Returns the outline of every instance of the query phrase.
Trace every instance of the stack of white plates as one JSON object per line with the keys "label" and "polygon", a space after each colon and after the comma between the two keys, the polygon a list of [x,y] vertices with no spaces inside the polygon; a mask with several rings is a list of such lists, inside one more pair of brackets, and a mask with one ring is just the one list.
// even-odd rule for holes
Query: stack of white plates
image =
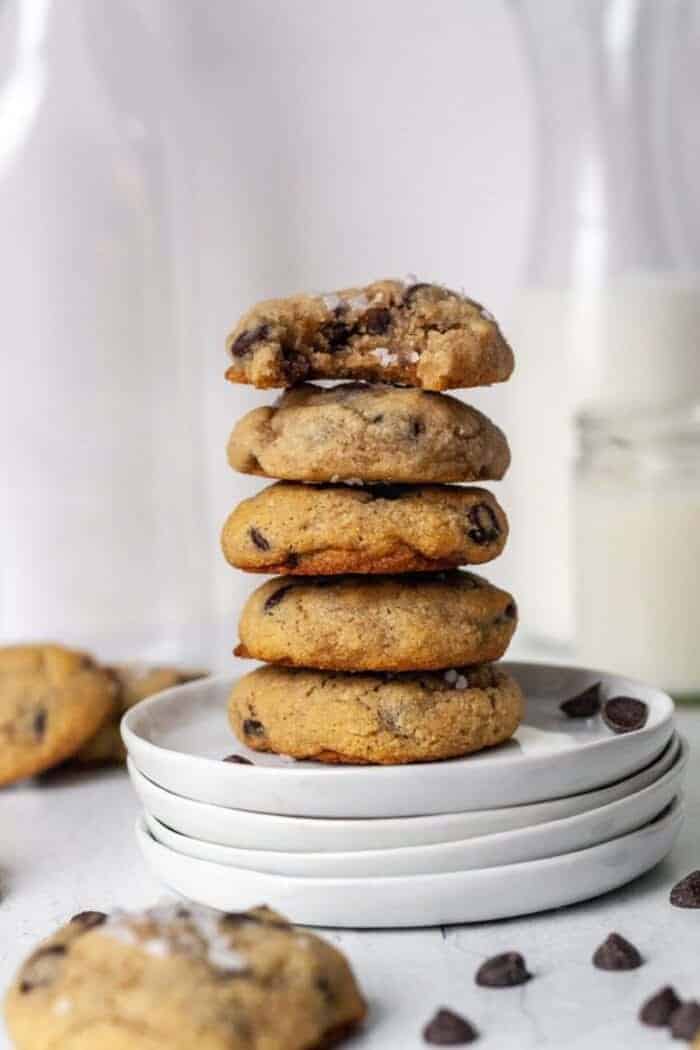
{"label": "stack of white plates", "polygon": [[[191,899],[224,910],[239,910],[266,902],[298,923],[344,927],[395,927],[470,922],[530,913],[587,899],[626,883],[658,863],[671,849],[682,822],[682,786],[688,747],[674,731],[672,701],[661,691],[621,677],[556,666],[513,663],[505,666],[517,677],[527,697],[527,714],[515,738],[506,745],[463,759],[397,767],[329,766],[250,752],[232,736],[225,709],[233,678],[206,678],[165,692],[127,712],[122,727],[132,781],[145,809],[137,825],[138,842],[153,873],[170,888]],[[650,709],[644,728],[615,735],[599,717],[568,719],[558,705],[598,681],[603,699],[623,695],[641,698]],[[254,764],[223,762],[232,752]]]}

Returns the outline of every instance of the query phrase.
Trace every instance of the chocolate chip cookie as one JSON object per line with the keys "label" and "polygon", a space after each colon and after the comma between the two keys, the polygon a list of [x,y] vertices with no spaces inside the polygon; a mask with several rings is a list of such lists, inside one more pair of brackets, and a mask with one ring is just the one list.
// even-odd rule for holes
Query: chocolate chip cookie
{"label": "chocolate chip cookie", "polygon": [[87,655],[54,645],[27,645],[0,648],[0,784],[6,784],[31,776],[55,766],[75,753],[116,711],[116,687],[110,673],[97,667]]}
{"label": "chocolate chip cookie", "polygon": [[168,688],[204,677],[207,672],[195,671],[185,671],[170,667],[161,667],[132,664],[110,666],[116,689],[116,701],[113,715],[98,731],[94,736],[83,745],[73,758],[75,762],[85,765],[91,765],[123,762],[126,757],[126,751],[121,738],[119,725],[123,714],[137,703]]}
{"label": "chocolate chip cookie", "polygon": [[239,624],[240,642],[235,655],[288,666],[351,671],[394,671],[448,668],[497,660],[504,654],[516,627],[517,608],[511,595],[472,573],[456,570],[444,573],[394,576],[337,576],[306,578],[277,578],[263,584],[247,599]]}
{"label": "chocolate chip cookie", "polygon": [[7,1025],[16,1050],[98,1050],[192,1050],[196,1047],[208,1050],[319,1050],[355,1027],[365,1015],[365,1004],[343,954],[315,935],[295,928],[267,907],[226,915],[183,902],[172,902],[137,914],[82,912],[38,947],[21,968],[5,1003]]}
{"label": "chocolate chip cookie", "polygon": [[326,389],[307,383],[285,393],[274,406],[257,408],[245,415],[234,428],[228,447],[229,464],[237,471],[294,481],[343,483],[424,483],[471,482],[503,477],[511,459],[505,436],[485,415],[450,396],[412,389],[349,383]]}
{"label": "chocolate chip cookie", "polygon": [[488,666],[450,669],[446,671],[390,675],[333,673],[300,669],[263,667],[243,677],[235,686],[229,702],[229,717],[234,731],[250,748],[330,763],[360,763],[394,764],[438,760],[459,756],[504,742],[513,735],[522,717],[524,701],[516,680],[496,666]]}
{"label": "chocolate chip cookie", "polygon": [[287,387],[306,379],[355,379],[402,384],[435,390],[486,385],[507,380],[513,371],[513,354],[492,316],[479,303],[440,285],[413,281],[381,280],[361,288],[352,288],[321,296],[300,295],[261,302],[244,315],[226,342],[233,361],[226,374],[229,380],[263,387]]}
{"label": "chocolate chip cookie", "polygon": [[222,532],[222,548],[229,563],[245,571],[295,575],[400,573],[451,568],[463,564],[482,564],[501,554],[509,531],[506,516],[495,498],[484,489],[453,486],[320,486],[281,482],[268,487],[254,497],[244,501],[230,514]]}

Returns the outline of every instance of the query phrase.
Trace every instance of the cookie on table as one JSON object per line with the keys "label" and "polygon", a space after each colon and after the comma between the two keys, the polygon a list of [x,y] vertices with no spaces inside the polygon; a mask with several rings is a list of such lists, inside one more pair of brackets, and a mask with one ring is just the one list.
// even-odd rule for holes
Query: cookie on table
{"label": "cookie on table", "polygon": [[310,1050],[321,1047],[355,1027],[364,1017],[365,1005],[347,961],[339,951],[315,935],[297,929],[266,907],[226,915],[183,902],[174,902],[139,913],[81,913],[39,946],[21,967],[4,1004],[8,1029],[17,1050],[193,1050],[252,1050]]}
{"label": "cookie on table", "polygon": [[126,750],[122,741],[119,726],[123,714],[137,703],[166,689],[207,676],[206,672],[183,670],[171,667],[159,667],[135,664],[112,665],[109,669],[113,676],[116,688],[116,703],[113,715],[98,731],[94,736],[83,745],[73,758],[78,764],[93,765],[123,762],[126,758]]}
{"label": "cookie on table", "polygon": [[455,486],[316,486],[279,482],[239,504],[226,521],[222,534],[222,549],[230,564],[245,571],[297,575],[401,573],[451,568],[463,564],[481,564],[497,557],[503,551],[509,530],[506,517],[496,498],[484,489]]}
{"label": "cookie on table", "polygon": [[97,667],[87,654],[54,645],[37,644],[0,647],[0,784],[7,784],[42,772],[71,757],[116,711],[116,687],[110,673]]}
{"label": "cookie on table", "polygon": [[453,397],[414,389],[351,383],[324,389],[307,383],[286,392],[273,406],[256,408],[240,420],[229,437],[228,454],[230,465],[239,472],[295,481],[343,483],[428,483],[471,482],[501,479],[510,464],[510,453],[505,436],[485,415]]}
{"label": "cookie on table", "polygon": [[244,606],[239,625],[240,644],[235,654],[274,664],[320,669],[356,671],[394,671],[436,669],[490,662],[503,656],[516,627],[517,611],[513,596],[471,573],[455,570],[446,573],[391,576],[277,577],[255,590]]}
{"label": "cookie on table", "polygon": [[401,384],[433,390],[482,386],[507,380],[513,371],[513,354],[492,316],[477,302],[437,284],[382,280],[361,288],[350,288],[326,295],[301,295],[261,302],[244,315],[226,342],[232,361],[226,375],[229,380],[262,387],[287,387],[306,379],[354,379]]}
{"label": "cookie on table", "polygon": [[235,686],[229,702],[229,720],[238,737],[250,748],[328,763],[369,764],[394,764],[449,759],[502,743],[511,737],[521,721],[525,702],[514,678],[496,666],[486,666],[394,675],[330,672],[264,666],[243,677]]}

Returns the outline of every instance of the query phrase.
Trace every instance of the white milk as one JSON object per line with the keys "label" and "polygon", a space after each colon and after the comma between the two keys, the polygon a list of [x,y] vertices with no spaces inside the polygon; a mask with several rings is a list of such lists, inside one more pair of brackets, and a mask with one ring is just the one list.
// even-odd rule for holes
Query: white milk
{"label": "white milk", "polygon": [[700,482],[625,486],[606,478],[587,477],[578,481],[575,502],[575,549],[577,564],[578,657],[587,664],[655,682],[675,694],[700,694]]}
{"label": "white milk", "polygon": [[574,636],[572,518],[572,483],[575,454],[574,416],[585,405],[627,405],[669,402],[700,395],[700,281],[672,282],[650,274],[638,273],[616,281],[602,291],[578,292],[537,288],[526,289],[520,295],[508,333],[516,354],[517,370],[508,390],[508,434],[514,456],[510,476],[512,496],[510,541],[516,566],[513,584],[518,597],[524,634],[562,643],[571,642]]}

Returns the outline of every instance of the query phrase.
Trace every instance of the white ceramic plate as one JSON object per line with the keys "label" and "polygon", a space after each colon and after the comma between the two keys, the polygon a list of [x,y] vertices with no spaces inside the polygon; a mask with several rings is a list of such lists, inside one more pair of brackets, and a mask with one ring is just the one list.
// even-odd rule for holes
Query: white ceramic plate
{"label": "white ceramic plate", "polygon": [[150,833],[157,842],[185,855],[233,867],[288,876],[353,878],[373,876],[385,877],[474,870],[536,860],[579,850],[619,837],[646,825],[680,794],[685,766],[684,760],[658,781],[637,794],[584,814],[536,826],[448,843],[383,850],[306,853],[242,849],[219,845],[182,835],[167,827],[146,811],[144,817]]}
{"label": "white ceramic plate", "polygon": [[[128,765],[133,785],[146,810],[161,822],[182,835],[212,843],[247,850],[286,852],[338,852],[383,850],[457,841],[534,826],[583,814],[633,795],[658,781],[679,759],[680,739],[675,735],[663,754],[641,772],[600,790],[542,803],[497,809],[420,817],[351,820],[292,817],[259,814],[193,801],[167,791],[145,778],[129,759]],[[687,746],[683,744],[683,762],[685,766]]]}
{"label": "white ceramic plate", "polygon": [[174,891],[191,900],[225,911],[243,910],[265,902],[296,923],[318,926],[365,928],[418,927],[499,919],[559,907],[585,900],[625,884],[657,864],[670,850],[682,824],[682,808],[676,800],[669,811],[640,830],[591,848],[546,859],[474,871],[364,879],[296,878],[233,868],[180,854],[154,841],[140,817],[136,828],[139,845],[152,873]]}
{"label": "white ceramic plate", "polygon": [[[185,797],[227,807],[281,815],[356,818],[401,817],[518,805],[587,791],[628,776],[646,766],[663,751],[673,731],[673,703],[667,695],[656,688],[618,676],[579,669],[537,664],[505,663],[521,684],[527,698],[527,714],[513,741],[462,759],[405,766],[332,766],[249,752],[234,736],[227,722],[226,704],[235,679],[228,677],[207,678],[168,690],[135,706],[124,717],[121,728],[125,744],[138,769],[157,784]],[[559,703],[600,680],[604,697],[632,694],[649,704],[648,724],[637,732],[615,735],[598,718],[568,719],[559,711]],[[233,751],[253,759],[253,766],[224,763],[222,758]]]}

